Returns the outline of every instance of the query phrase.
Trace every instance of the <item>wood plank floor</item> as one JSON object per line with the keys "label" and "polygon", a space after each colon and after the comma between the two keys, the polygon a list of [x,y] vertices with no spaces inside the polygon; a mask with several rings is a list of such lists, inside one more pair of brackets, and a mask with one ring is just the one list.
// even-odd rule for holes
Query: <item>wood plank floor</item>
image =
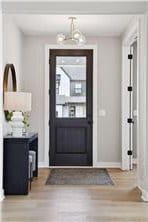
{"label": "wood plank floor", "polygon": [[31,193],[27,196],[7,196],[5,200],[0,204],[0,221],[5,222],[75,222],[134,222],[148,222],[148,204],[141,201],[140,197],[141,193],[136,186],[136,171],[128,172],[123,172],[118,169],[107,169],[110,175],[115,184],[114,186],[50,186],[45,185],[45,182],[49,173],[49,169],[40,169],[39,174],[38,180],[34,181],[33,184]]}

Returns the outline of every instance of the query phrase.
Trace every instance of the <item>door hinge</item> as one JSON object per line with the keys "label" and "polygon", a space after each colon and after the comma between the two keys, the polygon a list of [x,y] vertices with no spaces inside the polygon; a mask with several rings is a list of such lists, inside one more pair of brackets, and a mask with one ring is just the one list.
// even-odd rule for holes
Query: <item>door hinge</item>
{"label": "door hinge", "polygon": [[51,64],[51,59],[49,59],[49,64]]}
{"label": "door hinge", "polygon": [[127,89],[127,90],[131,92],[132,90],[133,92],[133,87],[132,86],[128,86]]}
{"label": "door hinge", "polygon": [[129,123],[134,123],[134,122],[132,118],[128,118],[127,121]]}
{"label": "door hinge", "polygon": [[129,54],[128,57],[129,60],[133,59],[133,55],[131,54]]}
{"label": "door hinge", "polygon": [[51,94],[51,90],[49,88],[48,92],[49,96]]}
{"label": "door hinge", "polygon": [[50,121],[49,119],[48,124],[50,127]]}
{"label": "door hinge", "polygon": [[127,153],[129,156],[132,156],[133,154],[132,150],[128,150]]}

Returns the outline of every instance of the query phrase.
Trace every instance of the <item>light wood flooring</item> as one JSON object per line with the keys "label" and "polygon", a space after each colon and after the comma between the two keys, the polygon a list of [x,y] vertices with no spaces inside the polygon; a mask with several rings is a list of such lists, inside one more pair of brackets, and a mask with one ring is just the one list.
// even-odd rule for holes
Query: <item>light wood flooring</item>
{"label": "light wood flooring", "polygon": [[141,201],[140,197],[141,193],[136,186],[136,170],[129,172],[123,172],[118,169],[107,169],[115,185],[113,186],[53,186],[45,185],[45,182],[49,173],[49,169],[40,169],[39,174],[38,180],[34,181],[32,187],[31,193],[27,196],[7,196],[5,200],[0,204],[0,221],[5,222],[75,222],[134,222],[148,222],[148,204]]}

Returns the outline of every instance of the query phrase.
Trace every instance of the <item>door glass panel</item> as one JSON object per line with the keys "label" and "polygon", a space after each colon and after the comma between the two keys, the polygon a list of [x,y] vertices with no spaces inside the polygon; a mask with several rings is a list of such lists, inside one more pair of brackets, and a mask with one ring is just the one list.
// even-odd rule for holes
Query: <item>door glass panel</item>
{"label": "door glass panel", "polygon": [[86,118],[86,57],[84,56],[57,56],[56,59],[56,117],[59,118]]}

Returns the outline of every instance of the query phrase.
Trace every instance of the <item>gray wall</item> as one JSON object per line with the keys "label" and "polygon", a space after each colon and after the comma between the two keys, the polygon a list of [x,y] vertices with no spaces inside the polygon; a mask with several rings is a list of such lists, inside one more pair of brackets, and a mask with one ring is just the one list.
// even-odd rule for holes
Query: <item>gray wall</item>
{"label": "gray wall", "polygon": [[[22,77],[22,72],[23,54],[23,40],[24,35],[23,34],[16,25],[13,20],[12,16],[3,14],[3,71],[5,66],[7,63],[11,63],[14,64],[16,73],[17,83],[17,89],[20,90],[21,90]],[[3,113],[3,135],[5,135],[7,134],[9,130],[7,129],[9,128],[7,122],[5,121],[5,117]]]}
{"label": "gray wall", "polygon": [[21,90],[22,76],[22,68],[23,58],[22,60],[23,54],[23,39],[24,35],[23,34],[19,29],[15,23],[14,20],[11,15],[5,15],[4,13],[3,18],[3,56],[3,60],[4,68],[7,63],[13,63],[15,67],[17,79],[17,82],[18,90]]}
{"label": "gray wall", "polygon": [[99,88],[98,92],[99,94],[98,99],[99,109],[106,109],[106,117],[98,117],[98,124],[99,127],[98,132],[98,161],[109,162],[121,162],[121,43],[120,38],[99,38],[98,41],[98,88]]}
{"label": "gray wall", "polygon": [[[98,115],[98,150],[98,161],[103,162],[121,162],[121,117],[120,119],[121,111],[121,41],[119,37],[98,37],[96,38],[92,38],[87,41],[91,44],[96,43],[98,47],[98,99],[99,109],[106,109],[106,116],[102,117]],[[32,92],[33,96],[33,106],[31,116],[31,129],[39,132],[39,161],[44,162],[44,103],[45,99],[44,95],[45,55],[45,44],[55,44],[55,38],[45,37],[36,37],[26,36],[24,40],[24,44],[23,82],[23,90]]]}

